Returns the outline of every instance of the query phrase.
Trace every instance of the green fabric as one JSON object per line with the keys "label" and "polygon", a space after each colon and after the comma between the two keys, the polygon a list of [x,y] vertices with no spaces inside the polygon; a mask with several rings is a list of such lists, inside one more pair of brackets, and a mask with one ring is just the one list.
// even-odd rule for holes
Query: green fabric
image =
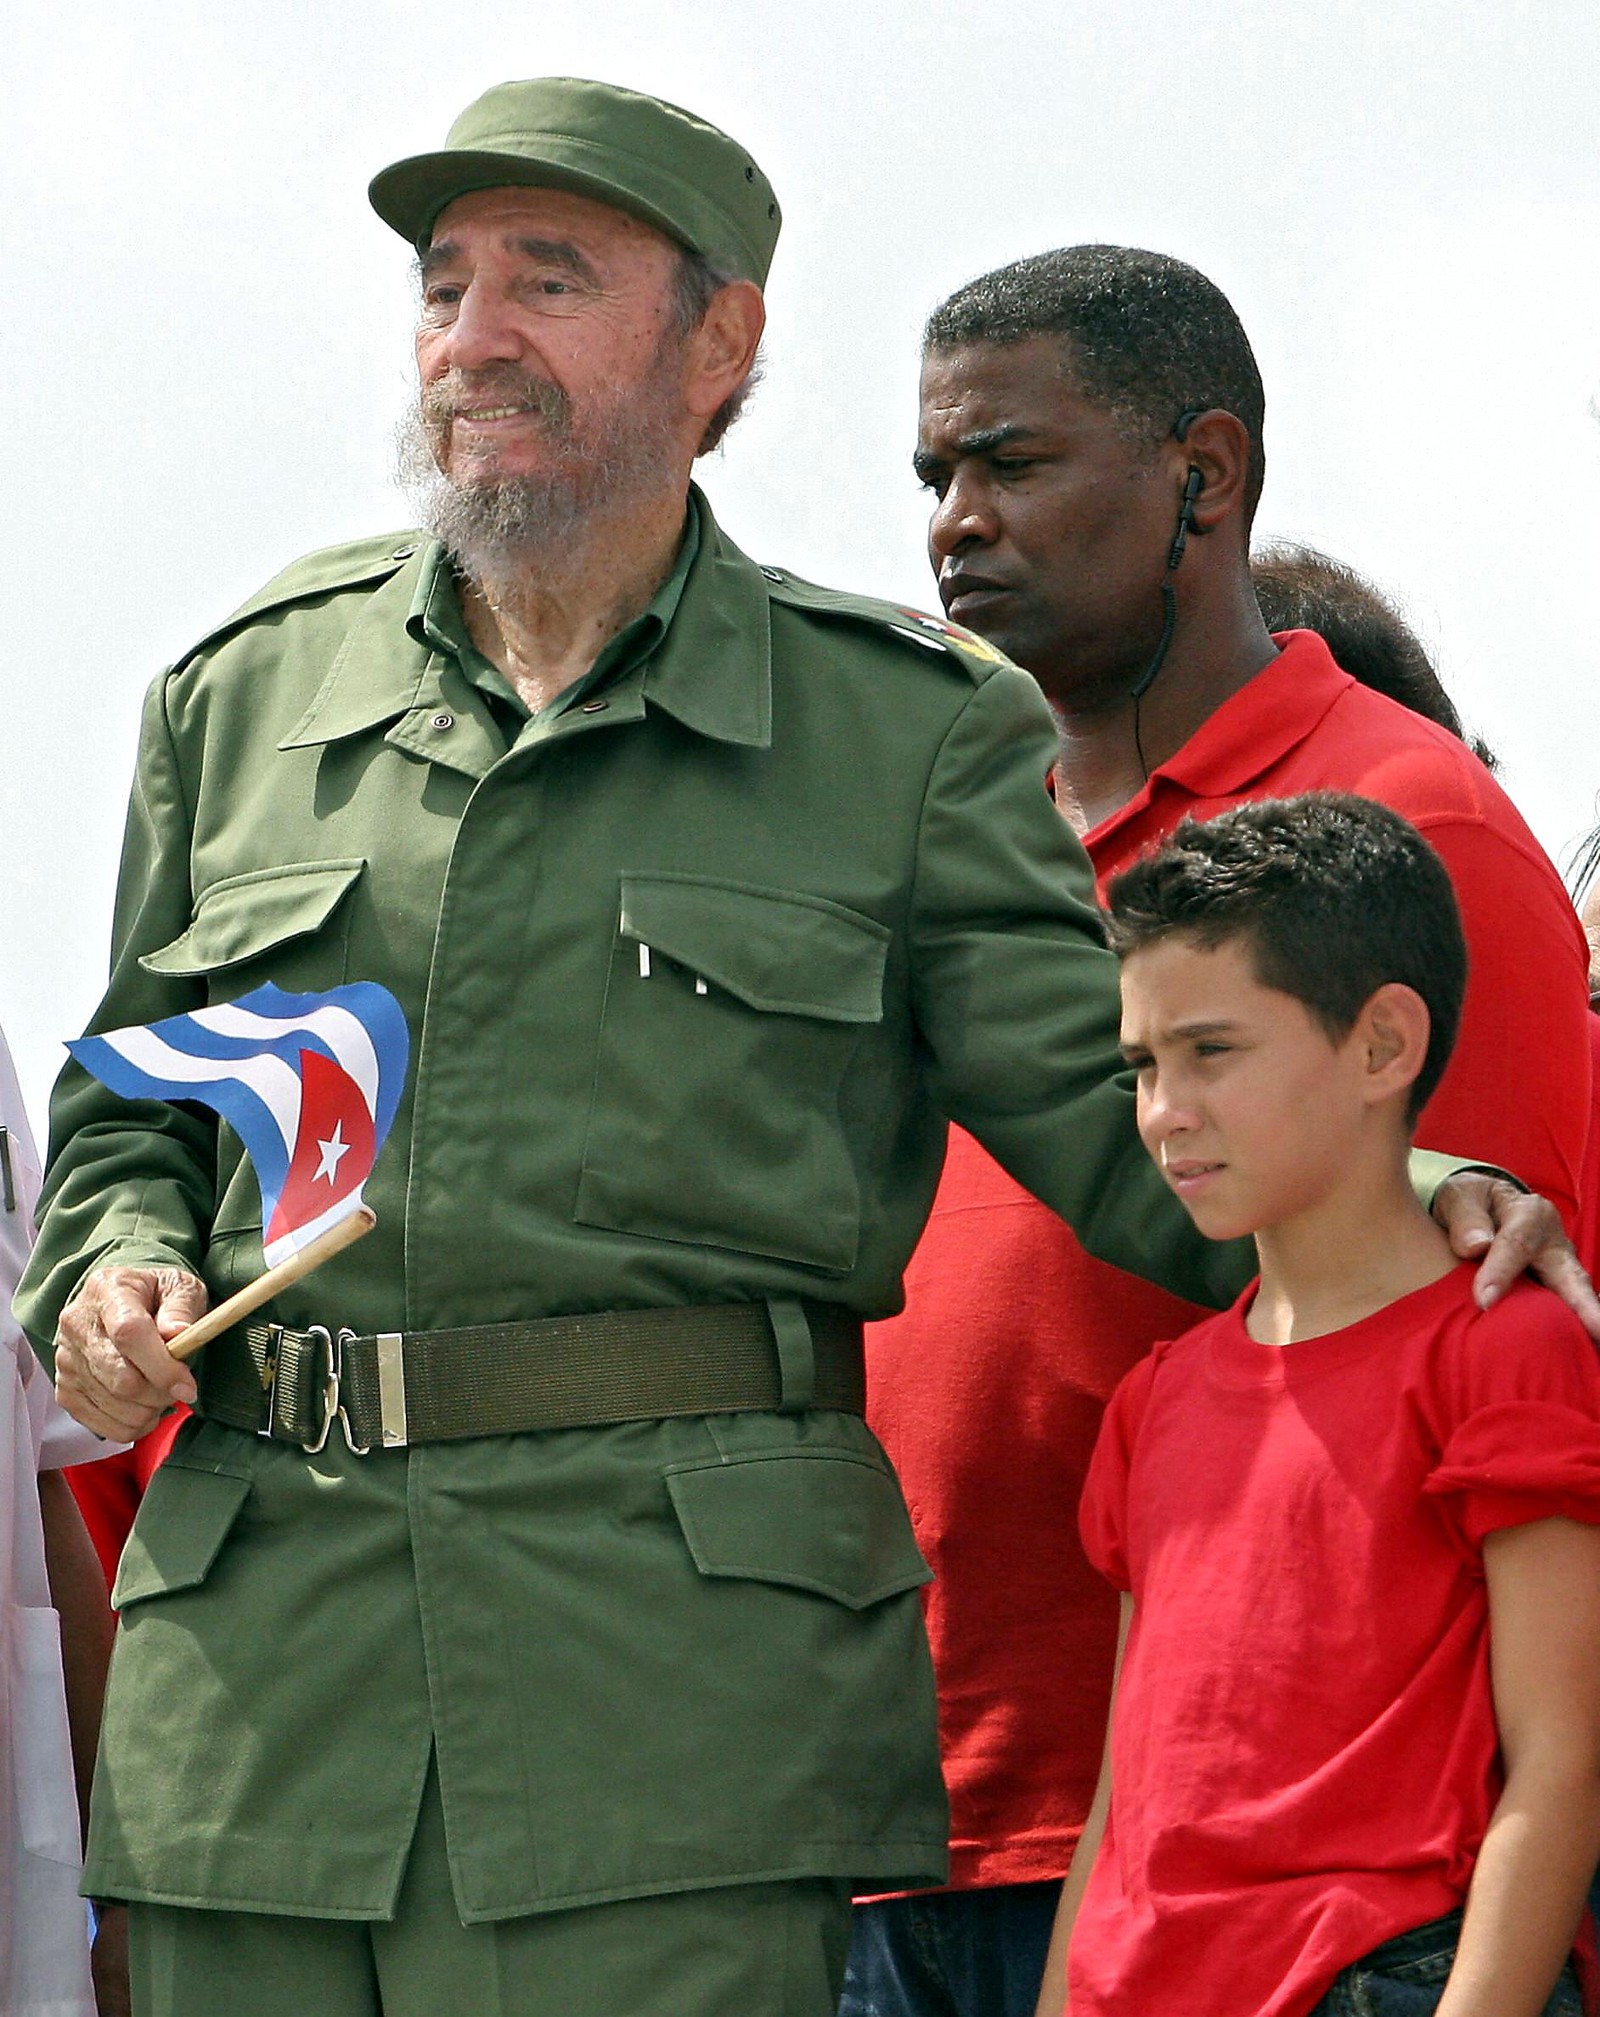
{"label": "green fabric", "polygon": [[380,172],[370,184],[369,197],[381,218],[421,250],[429,243],[438,213],[457,197],[478,189],[521,184],[571,190],[636,216],[697,252],[731,275],[764,284],[781,225],[780,208],[765,175],[747,152],[719,129],[673,104],[606,83],[576,78],[542,78],[494,86],[458,116],[441,151],[406,159]]}
{"label": "green fabric", "polygon": [[[888,1314],[934,1190],[948,1112],[1077,1225],[1090,1247],[1199,1301],[1227,1301],[1251,1262],[1200,1240],[1134,1137],[1131,1078],[1118,1067],[1116,966],[1102,943],[1086,858],[1044,792],[1054,730],[1034,684],[976,641],[750,563],[696,501],[698,548],[661,644],[610,681],[606,708],[510,724],[456,662],[407,628],[431,547],[393,536],[297,564],[154,686],[146,713],[101,1029],[233,998],[269,979],[294,992],[370,977],[397,992],[414,1035],[412,1078],[367,1190],[378,1229],[277,1300],[276,1319],[370,1333],[504,1322],[588,1310],[802,1297]],[[946,1822],[909,1524],[875,1442],[859,1419],[817,1411],[643,1423],[350,1456],[337,1435],[316,1458],[213,1424],[188,1429],[148,1495],[112,1673],[88,1874],[101,1893],[362,1917],[393,1906],[429,1748],[436,1745],[462,1913],[486,1919],[665,1888],[821,1876],[883,1890],[941,1880]],[[60,1304],[101,1262],[198,1267],[219,1297],[262,1268],[258,1189],[233,1135],[194,1107],[120,1102],[71,1065],[58,1085],[46,1213],[20,1310],[47,1355]],[[874,1481],[844,1494],[810,1488],[861,1471]],[[745,1467],[728,1500],[702,1474]]]}
{"label": "green fabric", "polygon": [[[425,553],[406,625],[413,635],[456,660],[466,678],[481,690],[508,706],[515,721],[530,718],[531,710],[503,672],[479,652],[468,632],[449,558],[442,548],[434,546]],[[539,719],[549,719],[586,699],[614,675],[643,662],[669,628],[699,546],[698,515],[690,511],[674,566],[644,611],[604,646],[588,671],[540,710]]]}
{"label": "green fabric", "polygon": [[833,2017],[843,1976],[850,1906],[843,1887],[821,1880],[678,1893],[465,1928],[455,1913],[437,1778],[429,1774],[412,1853],[392,1921],[360,1923],[137,1905],[130,1907],[131,1978],[137,2017],[451,2017],[790,2017]]}

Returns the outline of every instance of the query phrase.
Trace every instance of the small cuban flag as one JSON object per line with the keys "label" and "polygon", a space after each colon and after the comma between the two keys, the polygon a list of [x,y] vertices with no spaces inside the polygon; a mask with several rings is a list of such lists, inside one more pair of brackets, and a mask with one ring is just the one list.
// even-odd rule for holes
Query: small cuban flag
{"label": "small cuban flag", "polygon": [[316,994],[289,994],[268,983],[233,1002],[69,1042],[68,1051],[95,1078],[122,1097],[196,1101],[217,1111],[240,1137],[257,1175],[262,1201],[263,1243],[268,1267],[277,1267],[363,1207],[362,1189],[397,1111],[408,1063],[409,1039],[404,1013],[392,993],[376,983],[358,982]]}

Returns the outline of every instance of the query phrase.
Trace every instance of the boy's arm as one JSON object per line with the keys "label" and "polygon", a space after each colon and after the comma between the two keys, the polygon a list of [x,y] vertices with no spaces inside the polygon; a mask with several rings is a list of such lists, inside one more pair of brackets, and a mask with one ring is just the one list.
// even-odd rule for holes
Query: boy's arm
{"label": "boy's arm", "polygon": [[1539,2017],[1570,1949],[1600,1848],[1600,1528],[1552,1518],[1491,1533],[1483,1544],[1490,1610],[1490,1672],[1507,1781],[1483,1842],[1469,1890],[1461,1942],[1436,2017]]}
{"label": "boy's arm", "polygon": [[1132,1597],[1124,1593],[1107,1729],[1101,1768],[1094,1798],[1063,1884],[1034,2017],[1064,2017],[1068,2010],[1067,1964],[1069,1944],[1082,1898],[1100,1847],[1111,1798],[1111,1725],[1115,1712],[1117,1683],[1134,1609]]}

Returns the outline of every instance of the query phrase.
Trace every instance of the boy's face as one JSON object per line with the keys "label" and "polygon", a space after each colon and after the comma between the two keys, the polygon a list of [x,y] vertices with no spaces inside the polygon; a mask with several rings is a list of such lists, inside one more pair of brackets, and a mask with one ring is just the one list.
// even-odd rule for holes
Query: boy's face
{"label": "boy's face", "polygon": [[1301,1002],[1258,981],[1248,944],[1232,940],[1210,950],[1176,934],[1131,953],[1122,966],[1122,1050],[1138,1074],[1138,1126],[1142,1140],[1202,1233],[1215,1239],[1243,1236],[1286,1221],[1322,1202],[1349,1173],[1366,1111],[1367,1050],[1358,1024],[1344,1041],[1336,1044]]}

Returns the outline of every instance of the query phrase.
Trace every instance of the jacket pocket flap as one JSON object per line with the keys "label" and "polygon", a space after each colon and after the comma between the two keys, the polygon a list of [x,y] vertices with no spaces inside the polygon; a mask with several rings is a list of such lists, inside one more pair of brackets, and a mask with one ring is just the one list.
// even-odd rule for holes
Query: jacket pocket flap
{"label": "jacket pocket flap", "polygon": [[892,1475],[871,1460],[843,1451],[788,1450],[673,1468],[666,1481],[695,1564],[703,1575],[787,1584],[822,1594],[854,1610],[930,1581],[932,1574],[918,1551],[900,1490]]}
{"label": "jacket pocket flap", "polygon": [[210,886],[197,900],[191,925],[177,940],[140,958],[140,965],[150,972],[186,976],[213,972],[236,965],[278,944],[315,932],[323,925],[366,866],[363,858],[268,868],[226,878]]}
{"label": "jacket pocket flap", "polygon": [[112,1594],[112,1606],[119,1610],[152,1596],[177,1592],[203,1583],[252,1486],[248,1477],[234,1472],[190,1468],[170,1458],[155,1472],[120,1560]]}
{"label": "jacket pocket flap", "polygon": [[621,932],[720,986],[754,1009],[867,1024],[881,1020],[884,967],[890,934],[885,926],[825,899],[690,876],[623,873]]}

